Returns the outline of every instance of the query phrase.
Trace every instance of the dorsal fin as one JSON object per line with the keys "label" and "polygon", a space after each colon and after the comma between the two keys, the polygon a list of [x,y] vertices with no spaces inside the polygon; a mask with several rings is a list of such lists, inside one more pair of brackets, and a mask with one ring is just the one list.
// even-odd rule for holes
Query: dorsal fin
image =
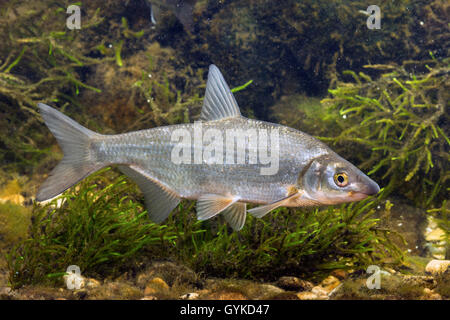
{"label": "dorsal fin", "polygon": [[239,107],[232,93],[219,70],[215,65],[211,65],[209,70],[205,95],[200,120],[209,121],[241,116]]}

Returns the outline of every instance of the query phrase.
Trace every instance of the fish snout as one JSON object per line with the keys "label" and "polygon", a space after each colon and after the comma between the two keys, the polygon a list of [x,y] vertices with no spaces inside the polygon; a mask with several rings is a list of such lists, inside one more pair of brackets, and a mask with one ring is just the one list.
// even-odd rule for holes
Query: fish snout
{"label": "fish snout", "polygon": [[359,184],[358,192],[366,195],[369,196],[377,194],[380,190],[380,188],[378,184],[367,176],[364,176],[364,178]]}

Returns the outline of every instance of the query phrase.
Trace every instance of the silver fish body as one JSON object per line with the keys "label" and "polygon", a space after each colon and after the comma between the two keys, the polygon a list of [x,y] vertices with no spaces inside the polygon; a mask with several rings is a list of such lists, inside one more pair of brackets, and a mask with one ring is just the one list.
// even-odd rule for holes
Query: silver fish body
{"label": "silver fish body", "polygon": [[[174,125],[115,135],[102,135],[89,130],[47,105],[39,104],[42,116],[63,150],[65,156],[41,187],[37,196],[38,201],[49,199],[59,194],[93,172],[110,165],[118,165],[120,170],[136,182],[145,195],[146,206],[151,219],[157,222],[163,221],[178,204],[181,198],[197,200],[197,219],[205,220],[221,213],[235,230],[242,229],[247,212],[257,217],[261,217],[279,206],[298,206],[327,205],[360,200],[379,191],[378,185],[350,163],[338,155],[323,143],[303,132],[281,125],[246,118],[241,115],[235,99],[219,70],[213,64],[210,69],[200,122]],[[246,203],[262,204],[262,206],[246,211]]]}
{"label": "silver fish body", "polygon": [[[206,131],[211,128],[219,131],[225,140],[227,131],[234,130],[239,130],[243,128],[268,131],[279,130],[279,168],[275,175],[261,175],[260,170],[261,164],[249,164],[249,145],[248,140],[243,151],[235,147],[222,153],[223,164],[206,163],[204,159],[201,164],[192,163],[188,164],[175,164],[171,158],[171,152],[177,143],[171,140],[172,135],[175,130],[185,130],[194,138],[194,124],[185,124],[169,126],[110,136],[105,136],[98,141],[93,143],[92,147],[100,161],[110,164],[132,164],[141,167],[151,178],[159,181],[176,192],[180,197],[190,199],[197,199],[203,194],[224,194],[228,193],[239,197],[240,201],[255,203],[269,203],[280,199],[286,196],[286,190],[291,186],[295,186],[300,172],[312,159],[322,155],[334,153],[327,146],[308,135],[297,130],[266,122],[239,117],[207,122],[202,123],[202,130]],[[200,148],[200,154],[204,153],[205,145],[196,146],[192,143],[187,146],[191,151],[190,159],[194,158],[195,148]],[[246,153],[245,164],[237,163],[237,152]],[[235,163],[227,164],[225,152],[232,152]],[[272,152],[268,143],[268,153]]]}

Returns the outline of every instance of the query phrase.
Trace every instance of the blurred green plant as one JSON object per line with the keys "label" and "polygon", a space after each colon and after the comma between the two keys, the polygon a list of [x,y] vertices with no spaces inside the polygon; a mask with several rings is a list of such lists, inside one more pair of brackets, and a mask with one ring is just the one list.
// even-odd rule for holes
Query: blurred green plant
{"label": "blurred green plant", "polygon": [[344,73],[351,77],[352,81],[338,81],[335,88],[329,90],[331,97],[321,101],[332,110],[339,110],[340,116],[335,123],[339,132],[338,136],[321,138],[322,140],[332,142],[340,153],[351,158],[384,186],[383,195],[386,196],[394,192],[408,198],[418,206],[428,208],[433,205],[438,205],[448,197],[450,172],[449,133],[450,129],[449,108],[450,84],[448,80],[450,59],[439,61],[433,58],[431,60],[419,62],[407,61],[402,66],[382,65],[369,65],[365,67],[382,71],[379,79],[373,80],[367,74],[348,71]]}

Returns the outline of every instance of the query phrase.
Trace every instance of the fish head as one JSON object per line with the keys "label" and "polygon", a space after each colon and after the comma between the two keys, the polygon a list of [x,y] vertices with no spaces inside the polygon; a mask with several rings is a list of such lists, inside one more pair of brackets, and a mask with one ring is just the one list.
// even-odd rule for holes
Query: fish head
{"label": "fish head", "polygon": [[306,197],[317,203],[325,205],[331,205],[362,200],[371,195],[377,194],[380,189],[377,183],[371,179],[355,166],[336,154],[329,154],[312,160],[299,176],[298,181],[299,188],[304,190]]}

